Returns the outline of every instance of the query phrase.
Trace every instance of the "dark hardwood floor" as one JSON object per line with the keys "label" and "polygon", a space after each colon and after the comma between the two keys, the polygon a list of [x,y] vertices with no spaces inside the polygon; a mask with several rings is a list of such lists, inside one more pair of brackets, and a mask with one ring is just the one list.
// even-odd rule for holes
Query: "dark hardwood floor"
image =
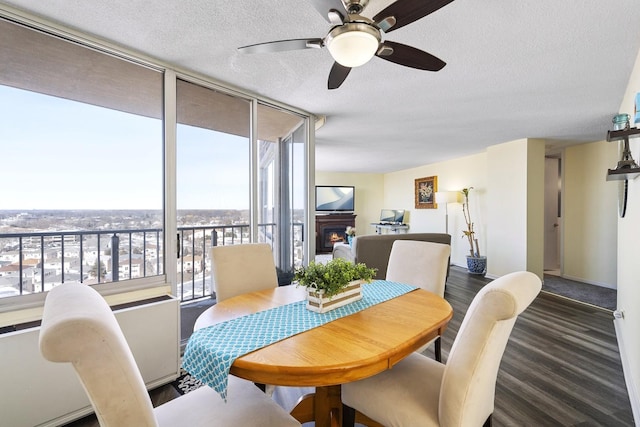
{"label": "dark hardwood floor", "polygon": [[[633,426],[634,422],[626,389],[616,340],[611,312],[571,301],[542,292],[517,321],[503,357],[496,388],[493,426]],[[445,362],[460,324],[471,301],[480,288],[490,280],[468,274],[464,269],[452,266],[445,296],[454,309],[454,316],[442,338],[442,355]],[[290,387],[277,387],[273,398],[287,409],[293,407],[298,397],[311,389]],[[155,405],[174,398],[176,393],[171,384],[150,392]],[[68,425],[77,427],[98,426],[94,416]],[[429,348],[425,353],[434,356]]]}
{"label": "dark hardwood floor", "polygon": [[[527,310],[518,318],[503,357],[496,388],[495,409],[493,420],[495,426],[633,426],[634,422],[624,379],[611,312],[588,305],[577,303],[546,293],[541,293]],[[443,361],[445,361],[465,312],[472,298],[488,280],[478,278],[459,268],[452,268],[444,297],[451,303],[455,314],[443,338]]]}

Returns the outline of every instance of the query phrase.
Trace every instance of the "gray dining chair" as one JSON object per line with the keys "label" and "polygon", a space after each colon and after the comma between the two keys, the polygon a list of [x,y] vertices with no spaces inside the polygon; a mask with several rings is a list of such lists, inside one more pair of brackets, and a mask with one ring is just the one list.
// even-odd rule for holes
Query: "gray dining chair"
{"label": "gray dining chair", "polygon": [[[389,258],[386,276],[386,280],[413,285],[434,293],[444,298],[445,287],[451,250],[450,245],[431,242],[404,240],[396,240],[393,244]],[[432,344],[434,344],[435,359],[441,362],[441,337],[438,336],[417,351],[422,352]]]}
{"label": "gray dining chair", "polygon": [[105,427],[136,426],[189,426],[193,427],[216,426],[301,426],[296,420],[250,382],[229,376],[229,392],[226,404],[213,389],[205,386],[170,401],[154,409],[142,377],[130,349],[111,309],[99,293],[89,286],[81,284],[63,284],[53,288],[46,298],[39,340],[40,350],[45,359],[54,362],[67,362],[72,364],[89,398],[101,426]]}
{"label": "gray dining chair", "polygon": [[528,272],[515,272],[496,279],[480,290],[471,303],[460,327],[445,365],[417,353],[413,353],[390,369],[366,379],[342,385],[342,401],[344,405],[344,427],[352,427],[356,422],[372,427],[382,426],[391,427],[445,427],[490,426],[494,405],[495,387],[501,359],[518,315],[524,311],[541,291],[541,281],[535,274]]}

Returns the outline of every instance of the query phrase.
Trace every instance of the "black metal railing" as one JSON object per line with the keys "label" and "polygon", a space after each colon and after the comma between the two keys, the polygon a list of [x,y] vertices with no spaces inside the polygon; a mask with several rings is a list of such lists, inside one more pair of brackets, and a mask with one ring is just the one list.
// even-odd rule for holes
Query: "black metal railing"
{"label": "black metal railing", "polygon": [[[164,238],[162,229],[150,228],[146,229],[123,229],[84,231],[62,231],[0,234],[0,298],[46,291],[59,284],[67,282],[94,284],[162,275],[164,267],[162,250]],[[183,301],[212,296],[213,290],[210,275],[209,247],[215,246],[241,244],[250,242],[250,228],[248,224],[200,226],[178,226],[177,296]],[[260,240],[273,244],[270,237],[275,235],[276,224],[258,224]],[[302,236],[302,223],[293,224],[295,235]]]}

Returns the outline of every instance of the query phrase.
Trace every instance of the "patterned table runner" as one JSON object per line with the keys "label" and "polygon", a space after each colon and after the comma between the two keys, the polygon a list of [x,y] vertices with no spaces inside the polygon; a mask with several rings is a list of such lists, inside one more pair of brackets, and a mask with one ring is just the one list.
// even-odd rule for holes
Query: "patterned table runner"
{"label": "patterned table runner", "polygon": [[217,391],[226,402],[228,377],[231,366],[237,358],[253,351],[289,337],[362,310],[374,305],[394,298],[416,289],[415,287],[400,283],[378,280],[362,286],[363,299],[325,313],[316,313],[305,308],[306,301],[300,301],[223,322],[195,331],[189,339],[183,358],[183,368],[194,377]]}

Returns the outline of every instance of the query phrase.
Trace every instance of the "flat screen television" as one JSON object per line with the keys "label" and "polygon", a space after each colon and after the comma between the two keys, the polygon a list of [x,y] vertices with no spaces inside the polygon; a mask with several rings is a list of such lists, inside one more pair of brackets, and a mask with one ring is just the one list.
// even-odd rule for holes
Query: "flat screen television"
{"label": "flat screen television", "polygon": [[315,204],[317,212],[353,212],[355,209],[355,186],[315,186]]}
{"label": "flat screen television", "polygon": [[381,209],[380,222],[382,224],[402,224],[404,221],[405,210],[401,210]]}

